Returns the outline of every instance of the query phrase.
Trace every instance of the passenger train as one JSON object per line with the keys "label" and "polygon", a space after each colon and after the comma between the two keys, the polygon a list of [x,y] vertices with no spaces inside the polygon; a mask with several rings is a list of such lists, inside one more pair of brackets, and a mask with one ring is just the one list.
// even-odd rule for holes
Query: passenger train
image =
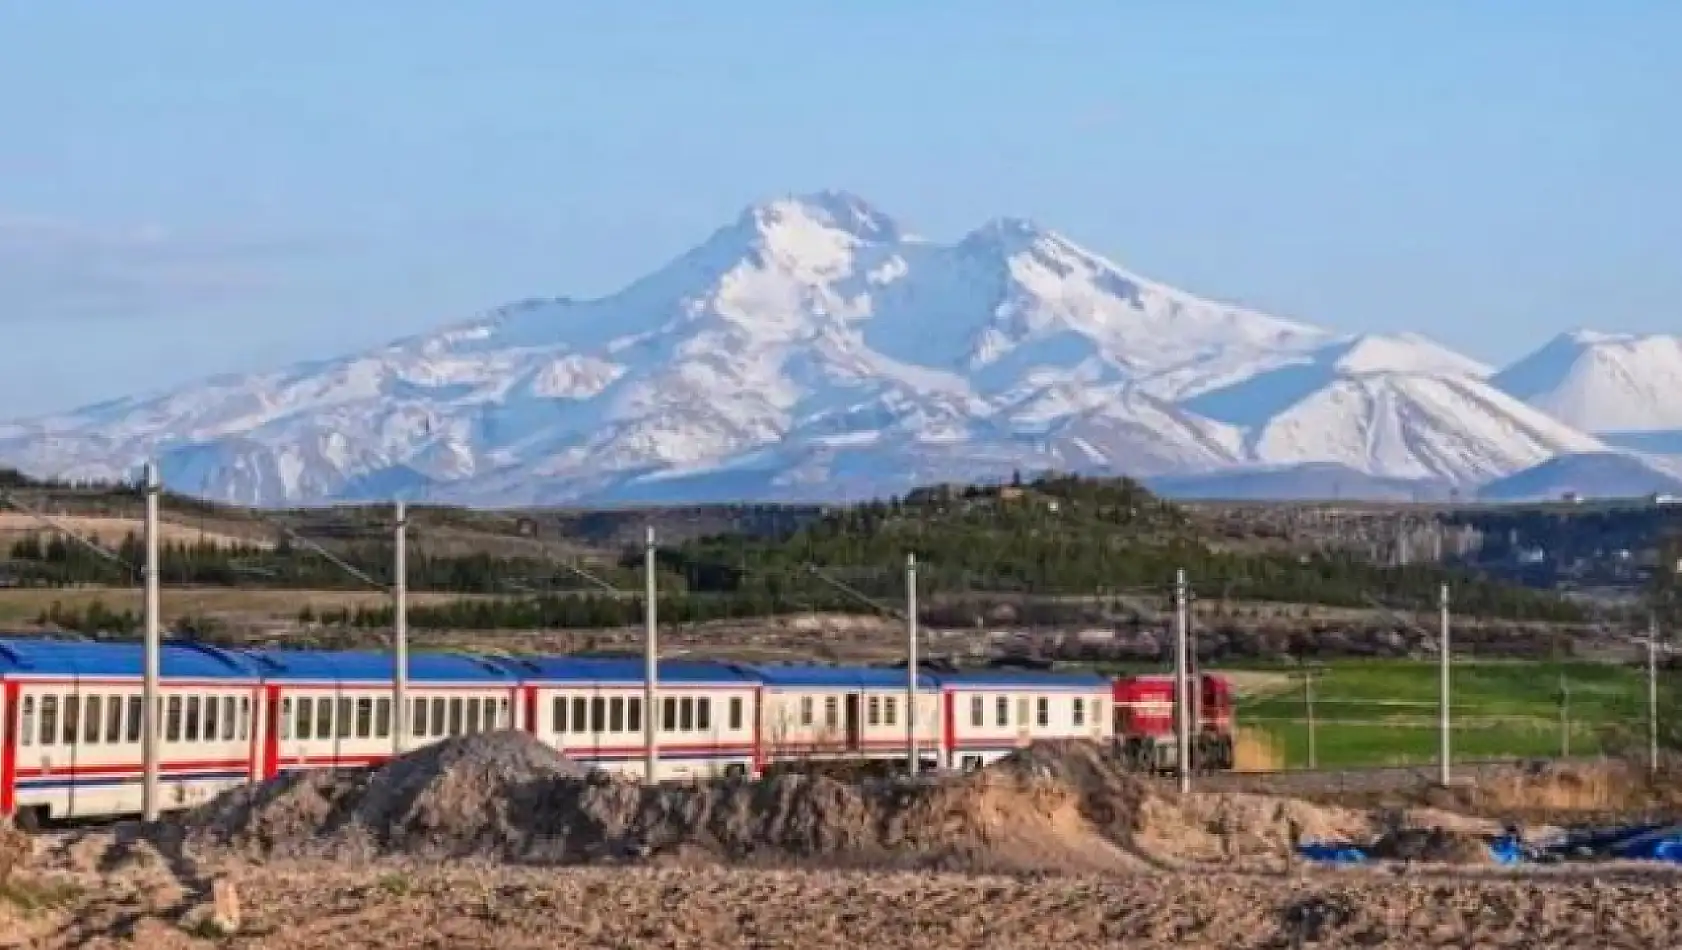
{"label": "passenger train", "polygon": [[[732,775],[758,776],[788,765],[816,762],[904,762],[913,730],[924,766],[975,769],[1037,739],[1078,737],[1106,740],[1114,734],[1112,682],[1096,674],[1001,670],[919,672],[916,709],[912,710],[905,669],[766,665],[677,660],[660,662],[658,709],[644,709],[643,662],[635,658],[580,656],[507,657],[453,653],[415,653],[409,659],[409,749],[462,734],[505,729],[523,730],[581,763],[641,777],[645,769],[644,717],[655,717],[660,780]],[[294,770],[379,764],[393,753],[393,660],[389,653],[222,648],[168,639],[159,652],[160,809],[189,808],[229,788]],[[142,805],[142,649],[140,644],[0,637],[0,813],[23,824],[139,813]]]}

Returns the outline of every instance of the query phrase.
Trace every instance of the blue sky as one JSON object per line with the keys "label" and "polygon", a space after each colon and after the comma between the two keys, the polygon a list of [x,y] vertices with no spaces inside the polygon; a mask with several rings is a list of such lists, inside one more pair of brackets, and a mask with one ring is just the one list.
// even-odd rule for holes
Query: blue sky
{"label": "blue sky", "polygon": [[989,0],[601,3],[546,0],[261,3],[56,0],[0,5],[0,322],[0,418],[47,411],[208,375],[340,353],[458,319],[517,297],[603,294],[675,256],[759,198],[830,187],[854,190],[921,233],[945,239],[997,215],[1029,216],[1140,272],[1190,290],[1344,330],[1418,330],[1488,361],[1505,361],[1564,328],[1682,331],[1682,56],[1682,3],[1634,2],[1201,4],[1074,0],[1030,6]]}

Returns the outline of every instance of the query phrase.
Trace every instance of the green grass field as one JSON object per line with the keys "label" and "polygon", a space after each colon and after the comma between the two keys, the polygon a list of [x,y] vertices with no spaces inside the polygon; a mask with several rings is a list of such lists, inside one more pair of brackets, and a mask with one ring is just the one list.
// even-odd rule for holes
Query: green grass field
{"label": "green grass field", "polygon": [[[1455,759],[1560,755],[1564,743],[1560,696],[1561,673],[1569,687],[1569,753],[1576,756],[1604,751],[1610,734],[1621,729],[1638,737],[1645,734],[1646,689],[1643,671],[1606,664],[1535,662],[1464,662],[1457,663],[1452,672],[1452,751]],[[1329,662],[1315,680],[1315,763],[1321,767],[1434,763],[1438,753],[1438,666],[1433,662],[1368,660]],[[1250,675],[1257,688],[1239,699],[1239,725],[1267,733],[1282,755],[1285,767],[1309,766],[1309,734],[1301,676],[1270,669],[1268,677]]]}

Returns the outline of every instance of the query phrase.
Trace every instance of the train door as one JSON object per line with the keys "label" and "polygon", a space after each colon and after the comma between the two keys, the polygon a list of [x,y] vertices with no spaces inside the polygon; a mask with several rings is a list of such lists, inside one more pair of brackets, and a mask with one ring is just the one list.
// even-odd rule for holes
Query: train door
{"label": "train door", "polygon": [[844,726],[847,749],[853,752],[859,751],[862,741],[862,718],[860,713],[861,701],[861,693],[846,693],[844,703]]}
{"label": "train door", "polygon": [[257,778],[264,779],[275,777],[279,772],[283,728],[290,727],[291,716],[283,716],[281,691],[278,685],[268,685],[263,690],[263,727]]}
{"label": "train door", "polygon": [[64,698],[61,716],[64,763],[62,767],[63,777],[66,784],[66,801],[65,818],[78,815],[80,784],[77,778],[77,771],[82,750],[82,732],[83,698],[79,682],[70,687]]}

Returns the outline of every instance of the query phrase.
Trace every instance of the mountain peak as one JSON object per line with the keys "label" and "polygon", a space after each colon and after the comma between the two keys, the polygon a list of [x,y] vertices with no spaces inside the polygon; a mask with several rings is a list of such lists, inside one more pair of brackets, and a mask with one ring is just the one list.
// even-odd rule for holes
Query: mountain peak
{"label": "mountain peak", "polygon": [[897,223],[866,200],[851,192],[834,188],[801,194],[788,194],[757,203],[745,209],[739,222],[763,235],[779,228],[806,226],[841,232],[861,241],[873,243],[890,243],[901,239],[903,235]]}
{"label": "mountain peak", "polygon": [[1501,372],[1494,380],[1501,389],[1580,428],[1602,433],[1682,430],[1682,408],[1672,396],[1682,385],[1682,337],[1660,334],[1607,333],[1589,330],[1575,330],[1559,336]]}

